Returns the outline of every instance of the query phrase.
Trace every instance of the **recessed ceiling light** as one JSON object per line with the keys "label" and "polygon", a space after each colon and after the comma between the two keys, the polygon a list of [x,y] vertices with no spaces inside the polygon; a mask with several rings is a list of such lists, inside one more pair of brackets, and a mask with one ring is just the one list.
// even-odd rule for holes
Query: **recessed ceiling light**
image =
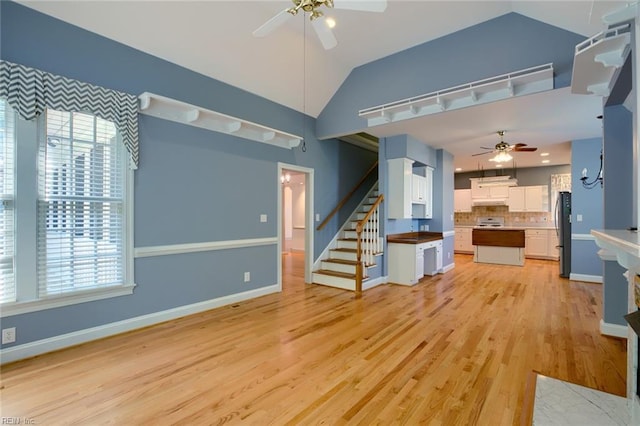
{"label": "recessed ceiling light", "polygon": [[459,167],[454,170],[456,171],[462,171],[462,168]]}
{"label": "recessed ceiling light", "polygon": [[498,168],[502,168],[503,166],[500,164],[498,164],[494,167]]}
{"label": "recessed ceiling light", "polygon": [[547,159],[546,160],[542,160],[542,163],[545,164],[549,163],[551,161]]}
{"label": "recessed ceiling light", "polygon": [[336,21],[332,18],[328,17],[325,19],[326,25],[330,28],[334,28],[336,25]]}
{"label": "recessed ceiling light", "polygon": [[545,156],[549,156],[550,154],[547,152],[544,152],[540,153],[540,156],[545,157]]}

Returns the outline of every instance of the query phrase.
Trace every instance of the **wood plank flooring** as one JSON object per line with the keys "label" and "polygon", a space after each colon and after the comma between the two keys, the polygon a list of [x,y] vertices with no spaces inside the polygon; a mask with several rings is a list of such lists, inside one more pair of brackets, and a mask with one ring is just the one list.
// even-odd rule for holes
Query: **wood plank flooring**
{"label": "wood plank flooring", "polygon": [[274,425],[323,424],[519,425],[527,379],[531,371],[619,395],[625,395],[626,341],[601,336],[598,331],[602,308],[601,285],[559,279],[557,262],[526,259],[526,267],[474,264],[470,255],[455,255],[456,268],[444,275],[426,277],[415,287],[384,285],[366,291],[360,300],[347,291],[303,283],[302,255],[283,255],[286,284],[282,293],[270,295],[1,367],[1,415],[32,419],[39,424],[240,424]]}

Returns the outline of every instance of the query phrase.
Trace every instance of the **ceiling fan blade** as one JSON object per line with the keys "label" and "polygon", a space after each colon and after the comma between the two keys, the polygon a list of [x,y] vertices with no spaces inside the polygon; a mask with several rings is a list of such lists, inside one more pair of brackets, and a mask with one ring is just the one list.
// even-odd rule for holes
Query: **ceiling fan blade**
{"label": "ceiling fan blade", "polygon": [[325,50],[331,49],[337,45],[337,41],[333,33],[326,23],[324,17],[320,17],[312,20],[312,25],[322,44]]}
{"label": "ceiling fan blade", "polygon": [[333,7],[336,9],[353,10],[375,12],[384,12],[387,7],[387,0],[334,0]]}
{"label": "ceiling fan blade", "polygon": [[472,154],[472,156],[478,156],[488,154],[494,153],[492,151],[488,151],[488,152],[479,153],[475,154]]}
{"label": "ceiling fan blade", "polygon": [[274,16],[262,25],[253,32],[253,36],[258,37],[262,37],[266,36],[293,16],[292,14],[288,12],[288,9],[285,9],[280,12]]}
{"label": "ceiling fan blade", "polygon": [[520,147],[528,146],[526,145],[528,144],[521,143],[517,143],[511,146],[516,149],[518,149]]}
{"label": "ceiling fan blade", "polygon": [[483,147],[479,147],[482,149],[490,150],[494,150],[496,148]]}
{"label": "ceiling fan blade", "polygon": [[537,151],[538,148],[534,147],[516,147],[512,150],[518,152],[532,152]]}

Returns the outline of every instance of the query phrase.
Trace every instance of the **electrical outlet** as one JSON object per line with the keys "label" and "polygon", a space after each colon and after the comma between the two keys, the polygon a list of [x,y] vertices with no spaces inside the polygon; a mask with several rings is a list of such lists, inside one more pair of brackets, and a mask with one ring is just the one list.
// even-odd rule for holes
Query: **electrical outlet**
{"label": "electrical outlet", "polygon": [[315,217],[316,222],[319,222],[320,220],[320,214],[316,214]]}
{"label": "electrical outlet", "polygon": [[244,282],[249,282],[250,280],[250,272],[245,272],[244,275]]}
{"label": "electrical outlet", "polygon": [[577,214],[576,216],[577,222],[582,222],[583,218],[582,214]]}
{"label": "electrical outlet", "polygon": [[267,215],[265,214],[261,214],[260,217],[260,222],[262,223],[266,223],[267,221]]}
{"label": "electrical outlet", "polygon": [[2,331],[2,344],[6,344],[15,342],[16,340],[16,330],[15,326],[10,328],[4,329]]}
{"label": "electrical outlet", "polygon": [[450,259],[451,257],[451,252],[447,252],[447,258]]}

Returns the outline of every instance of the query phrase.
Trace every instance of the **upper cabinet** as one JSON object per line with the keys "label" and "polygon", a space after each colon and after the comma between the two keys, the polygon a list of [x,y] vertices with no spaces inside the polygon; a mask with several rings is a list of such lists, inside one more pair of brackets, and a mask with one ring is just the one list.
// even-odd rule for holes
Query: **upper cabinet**
{"label": "upper cabinet", "polygon": [[517,184],[517,181],[506,176],[502,176],[498,177],[478,178],[470,178],[471,184],[471,197],[472,205],[476,206],[483,205],[506,205],[509,194],[509,188]]}
{"label": "upper cabinet", "polygon": [[420,219],[432,217],[432,191],[433,169],[427,166],[414,167],[414,161],[406,158],[387,160],[388,168],[388,214],[390,219],[413,218]]}
{"label": "upper cabinet", "polygon": [[548,186],[544,185],[540,185],[538,186],[529,186],[513,187],[509,188],[508,201],[509,212],[549,212],[549,195]]}
{"label": "upper cabinet", "polygon": [[459,189],[454,191],[454,211],[459,213],[466,212],[472,212],[471,189]]}

